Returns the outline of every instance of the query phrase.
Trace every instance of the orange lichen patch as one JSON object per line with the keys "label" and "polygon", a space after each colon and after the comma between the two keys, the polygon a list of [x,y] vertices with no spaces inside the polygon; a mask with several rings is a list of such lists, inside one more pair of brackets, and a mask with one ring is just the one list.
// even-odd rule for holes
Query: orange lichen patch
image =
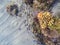
{"label": "orange lichen patch", "polygon": [[[41,28],[45,29],[48,25],[48,23],[52,20],[52,16],[50,12],[46,11],[47,12],[42,12],[38,13],[37,17],[39,21]],[[52,21],[51,25],[53,23]]]}
{"label": "orange lichen patch", "polygon": [[50,12],[46,11],[47,12],[42,12],[38,13],[37,17],[40,19],[45,19],[43,18],[50,19],[52,17]]}
{"label": "orange lichen patch", "polygon": [[37,17],[39,18],[37,19],[43,19],[43,12],[39,12],[41,13],[38,13]]}

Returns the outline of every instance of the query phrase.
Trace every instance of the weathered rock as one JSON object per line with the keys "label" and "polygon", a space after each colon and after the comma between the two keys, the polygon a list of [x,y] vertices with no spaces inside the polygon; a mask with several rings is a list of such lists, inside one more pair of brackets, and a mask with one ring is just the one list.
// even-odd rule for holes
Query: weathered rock
{"label": "weathered rock", "polygon": [[33,5],[33,0],[25,0],[25,3],[31,6]]}
{"label": "weathered rock", "polygon": [[49,9],[54,1],[55,0],[34,0],[33,5],[34,8],[41,10],[49,10]]}
{"label": "weathered rock", "polygon": [[10,4],[12,5],[8,5],[7,8],[7,12],[12,15],[16,15],[17,17],[19,10],[18,9],[18,5],[16,4]]}

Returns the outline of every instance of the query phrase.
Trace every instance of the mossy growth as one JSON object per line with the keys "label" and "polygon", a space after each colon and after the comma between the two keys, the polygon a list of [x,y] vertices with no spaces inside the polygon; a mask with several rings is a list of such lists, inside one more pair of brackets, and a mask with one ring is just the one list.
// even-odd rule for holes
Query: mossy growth
{"label": "mossy growth", "polygon": [[49,24],[49,28],[51,29],[53,29],[57,30],[60,34],[60,18],[58,17],[53,17],[54,21],[53,25],[50,26]]}

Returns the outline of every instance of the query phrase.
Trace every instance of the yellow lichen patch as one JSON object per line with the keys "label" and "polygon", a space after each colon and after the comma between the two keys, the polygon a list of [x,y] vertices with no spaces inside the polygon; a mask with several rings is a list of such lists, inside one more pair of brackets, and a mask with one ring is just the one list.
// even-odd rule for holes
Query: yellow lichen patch
{"label": "yellow lichen patch", "polygon": [[46,22],[42,23],[40,23],[41,27],[41,28],[45,29],[47,26]]}
{"label": "yellow lichen patch", "polygon": [[52,26],[54,21],[52,18],[48,23],[48,26]]}
{"label": "yellow lichen patch", "polygon": [[37,17],[39,21],[41,28],[45,28],[49,25],[48,24],[52,25],[49,23],[53,23],[52,17],[50,12],[46,11],[47,12],[42,12],[38,13]]}
{"label": "yellow lichen patch", "polygon": [[55,16],[54,23],[51,25],[47,25],[51,28],[49,29],[56,29],[60,34],[60,18],[56,18]]}
{"label": "yellow lichen patch", "polygon": [[43,15],[48,18],[49,17],[51,16],[51,13],[49,12],[44,12]]}
{"label": "yellow lichen patch", "polygon": [[56,31],[60,32],[60,18],[52,16],[52,14],[50,12],[46,11],[47,12],[42,12],[38,13],[37,17],[41,28],[42,29],[50,28],[52,30],[58,30]]}

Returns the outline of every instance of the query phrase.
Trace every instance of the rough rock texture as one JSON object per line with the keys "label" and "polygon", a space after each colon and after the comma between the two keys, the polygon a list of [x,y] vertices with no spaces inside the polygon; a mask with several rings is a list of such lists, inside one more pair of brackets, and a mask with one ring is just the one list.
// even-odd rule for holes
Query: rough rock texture
{"label": "rough rock texture", "polygon": [[[11,15],[15,15],[17,17],[21,17],[19,18],[24,17],[25,18],[26,16],[26,18],[25,22],[24,20],[22,24],[26,22],[27,21],[28,22],[25,26],[29,25],[29,28],[26,29],[32,30],[32,31],[36,37],[36,38],[38,42],[37,41],[38,44],[36,45],[42,45],[40,44],[47,45],[60,45],[59,43],[60,43],[59,35],[56,30],[56,29],[53,30],[46,26],[52,25],[54,22],[55,21],[51,19],[52,17],[48,11],[50,8],[50,7],[54,0],[26,0],[24,1],[26,2],[21,5],[20,6],[16,4],[11,5],[7,6],[7,12]],[[40,13],[41,15],[37,20],[36,14],[37,16],[38,12],[41,12],[39,11],[45,12],[42,16],[42,13]],[[47,13],[46,15],[46,11],[47,9]],[[31,24],[33,23],[33,25]],[[26,4],[25,5],[25,3],[26,3]],[[24,9],[24,7],[25,7],[25,8]],[[43,17],[43,15],[44,15],[44,16]],[[43,18],[44,18],[44,19],[43,20]],[[50,21],[49,22],[49,20],[50,20]],[[35,22],[33,22],[33,21],[34,21]],[[51,23],[51,24],[50,25],[50,23]],[[32,28],[33,27],[33,30]]]}
{"label": "rough rock texture", "polygon": [[[30,27],[29,27],[29,21],[28,21],[28,17],[31,10],[29,10],[31,8],[24,3],[22,3],[23,2],[23,0],[19,0],[19,1],[18,0],[0,0],[1,4],[0,4],[0,45],[37,45],[37,42],[34,42],[35,39],[33,38],[34,37],[33,33],[30,31]],[[17,11],[15,10],[17,7],[15,8],[15,6],[14,5],[12,5],[11,9],[13,7],[13,10],[12,11],[10,11],[10,8],[9,11],[7,11],[7,8],[6,8],[9,4],[12,4],[10,3],[11,2],[13,1],[14,3],[13,4],[17,4],[18,5],[19,12],[18,15],[15,14],[15,11]],[[17,2],[19,2],[17,3]],[[11,15],[11,14],[13,14]],[[29,18],[29,19],[31,19]],[[10,13],[11,12],[11,13]],[[13,16],[12,15],[13,15]]]}
{"label": "rough rock texture", "polygon": [[35,9],[42,10],[49,10],[50,7],[54,1],[55,0],[34,0],[33,2],[33,6]]}
{"label": "rough rock texture", "polygon": [[[60,35],[56,29],[49,28],[49,26],[51,26],[52,25],[53,26],[54,25],[54,22],[56,22],[57,20],[54,20],[51,14],[51,13],[45,11],[45,12],[40,12],[40,13],[39,12],[36,18],[34,18],[33,26],[34,25],[33,28],[34,29],[33,32],[36,36],[37,37],[37,40],[41,41],[41,44],[43,42],[43,45],[45,43],[46,45],[58,45],[58,43],[60,43],[58,40],[60,40],[59,37],[60,37]],[[52,21],[52,19],[55,21]],[[56,26],[58,23],[56,23]],[[42,38],[41,38],[41,35],[42,35]],[[52,22],[50,22],[51,20]],[[54,27],[57,28],[57,27]],[[41,39],[43,39],[41,40]],[[60,22],[60,21],[59,22]],[[53,24],[53,25],[52,24]]]}

